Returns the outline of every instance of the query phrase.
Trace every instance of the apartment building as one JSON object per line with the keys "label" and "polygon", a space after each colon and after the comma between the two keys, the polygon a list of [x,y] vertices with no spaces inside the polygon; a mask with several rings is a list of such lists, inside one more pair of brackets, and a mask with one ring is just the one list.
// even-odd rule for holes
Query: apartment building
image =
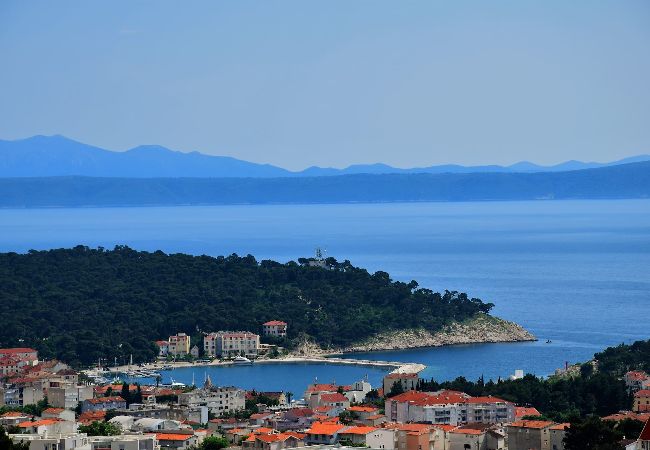
{"label": "apartment building", "polygon": [[178,395],[178,404],[184,406],[192,407],[201,406],[206,406],[211,413],[218,415],[232,411],[243,410],[245,407],[245,391],[234,387],[210,387],[210,388],[196,390]]}
{"label": "apartment building", "polygon": [[281,337],[287,337],[287,323],[282,321],[272,320],[264,323],[262,327],[264,336]]}

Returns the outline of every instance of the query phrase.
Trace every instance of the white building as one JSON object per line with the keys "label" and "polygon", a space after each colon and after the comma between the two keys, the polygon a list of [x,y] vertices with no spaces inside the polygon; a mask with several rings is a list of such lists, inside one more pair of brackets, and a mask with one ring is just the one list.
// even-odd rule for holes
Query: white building
{"label": "white building", "polygon": [[267,322],[263,324],[263,336],[282,337],[287,337],[287,323],[282,321],[273,320]]}

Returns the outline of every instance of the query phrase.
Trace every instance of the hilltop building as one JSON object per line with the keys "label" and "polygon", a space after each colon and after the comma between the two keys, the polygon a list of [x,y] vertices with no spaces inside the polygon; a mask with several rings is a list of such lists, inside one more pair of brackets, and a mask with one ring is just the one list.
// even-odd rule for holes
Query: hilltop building
{"label": "hilltop building", "polygon": [[282,337],[287,337],[287,323],[282,321],[273,320],[267,322],[263,324],[263,336]]}

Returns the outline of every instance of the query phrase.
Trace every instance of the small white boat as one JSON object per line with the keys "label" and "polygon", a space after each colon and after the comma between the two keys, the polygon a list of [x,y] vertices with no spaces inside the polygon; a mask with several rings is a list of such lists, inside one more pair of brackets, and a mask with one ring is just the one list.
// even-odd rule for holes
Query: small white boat
{"label": "small white boat", "polygon": [[233,359],[233,364],[240,365],[249,365],[253,364],[253,361],[245,357],[241,356],[238,356]]}

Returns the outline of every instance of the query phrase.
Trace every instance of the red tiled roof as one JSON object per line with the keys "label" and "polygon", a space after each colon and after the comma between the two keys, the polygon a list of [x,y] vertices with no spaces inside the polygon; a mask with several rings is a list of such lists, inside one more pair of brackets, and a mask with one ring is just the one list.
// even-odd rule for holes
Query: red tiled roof
{"label": "red tiled roof", "polygon": [[102,397],[85,400],[92,404],[110,403],[115,402],[123,402],[125,401],[122,397],[118,396],[113,396],[109,397]]}
{"label": "red tiled roof", "polygon": [[17,417],[32,417],[31,415],[23,413],[24,412],[14,411],[8,411],[3,414],[0,417],[4,418]]}
{"label": "red tiled roof", "polygon": [[545,428],[554,425],[554,422],[546,421],[524,420],[526,421],[514,421],[507,426],[524,428],[539,429]]}
{"label": "red tiled roof", "polygon": [[476,435],[480,435],[484,433],[484,430],[475,429],[469,428],[455,428],[447,432],[461,434]]}
{"label": "red tiled roof", "polygon": [[637,397],[649,397],[650,395],[650,390],[646,389],[643,389],[638,391],[634,394],[635,399]]}
{"label": "red tiled roof", "polygon": [[318,392],[323,391],[336,392],[338,388],[338,386],[334,384],[313,384],[308,387],[307,391],[310,392]]}
{"label": "red tiled roof", "polygon": [[342,431],[341,430],[341,434],[346,434],[365,435],[372,432],[377,430],[377,428],[376,427],[364,426],[352,426]]}
{"label": "red tiled roof", "polygon": [[639,437],[639,440],[646,441],[650,441],[650,419],[648,419],[645,424],[643,429]]}
{"label": "red tiled roof", "polygon": [[262,325],[269,326],[278,326],[287,325],[287,323],[282,321],[273,320],[271,321],[266,322]]}
{"label": "red tiled roof", "polygon": [[526,416],[541,416],[541,414],[536,408],[532,407],[521,407],[517,406],[516,408],[515,406],[515,416],[516,418],[520,418]]}
{"label": "red tiled roof", "polygon": [[156,439],[160,441],[184,441],[189,439],[193,437],[195,435],[191,434],[184,434],[164,433],[157,433],[156,435]]}
{"label": "red tiled roof", "polygon": [[36,427],[41,426],[50,425],[61,421],[62,420],[56,418],[53,418],[49,419],[43,419],[35,421],[31,421],[21,422],[17,427],[24,428]]}
{"label": "red tiled roof", "polygon": [[570,427],[570,423],[560,423],[550,427],[551,430],[565,430]]}
{"label": "red tiled roof", "polygon": [[43,409],[43,413],[54,414],[58,414],[66,410],[63,408],[59,408],[51,407],[44,410]]}
{"label": "red tiled roof", "polygon": [[337,393],[326,393],[321,395],[321,400],[325,402],[343,402],[348,401],[347,396],[346,398],[343,394]]}
{"label": "red tiled roof", "polygon": [[315,422],[307,432],[308,434],[329,435],[333,435],[337,433],[342,429],[347,428],[343,425],[339,424],[329,423]]}
{"label": "red tiled roof", "polygon": [[252,432],[255,434],[265,434],[272,433],[274,430],[272,428],[264,427],[259,427]]}
{"label": "red tiled roof", "polygon": [[633,380],[645,380],[648,376],[645,372],[639,371],[631,371],[627,373],[626,372],[626,377]]}
{"label": "red tiled roof", "polygon": [[374,407],[364,406],[351,406],[347,408],[348,411],[357,412],[373,412],[378,411],[378,408]]}

